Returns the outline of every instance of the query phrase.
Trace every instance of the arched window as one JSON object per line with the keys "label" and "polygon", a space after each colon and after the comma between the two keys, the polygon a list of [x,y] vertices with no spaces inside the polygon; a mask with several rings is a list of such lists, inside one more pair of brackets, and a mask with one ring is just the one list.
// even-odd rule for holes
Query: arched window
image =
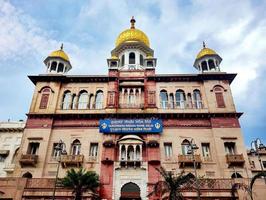
{"label": "arched window", "polygon": [[58,70],[58,73],[64,72],[64,64],[63,63],[59,63],[58,68],[57,72]]}
{"label": "arched window", "polygon": [[98,109],[102,109],[103,107],[103,91],[100,90],[96,92],[95,104],[95,108]]}
{"label": "arched window", "polygon": [[166,90],[161,90],[160,93],[160,100],[161,108],[163,109],[167,109],[168,107],[168,95]]}
{"label": "arched window", "polygon": [[193,92],[194,107],[197,109],[201,109],[203,106],[202,105],[202,101],[200,91],[197,89],[196,88]]}
{"label": "arched window", "polygon": [[224,90],[221,86],[215,86],[213,89],[213,90],[215,94],[217,106],[219,108],[225,108],[225,103],[223,94]]}
{"label": "arched window", "polygon": [[121,158],[122,162],[124,160],[126,160],[126,152],[125,145],[122,145],[121,150]]}
{"label": "arched window", "polygon": [[128,145],[127,154],[127,160],[129,161],[133,161],[134,159],[134,149],[132,145],[130,145],[129,147]]}
{"label": "arched window", "polygon": [[87,107],[89,99],[88,93],[85,91],[81,91],[79,96],[78,105],[78,109],[87,109]]}
{"label": "arched window", "polygon": [[50,72],[56,72],[57,62],[53,61],[55,62],[52,62],[50,70]]}
{"label": "arched window", "polygon": [[41,92],[41,97],[40,104],[39,108],[42,109],[46,109],[48,104],[50,94],[51,90],[52,89],[45,87],[47,88],[43,88]]}
{"label": "arched window", "polygon": [[182,153],[184,155],[188,155],[188,152],[190,149],[189,141],[186,139],[182,141],[184,142],[181,143]]}
{"label": "arched window", "polygon": [[136,157],[135,160],[139,161],[140,159],[140,147],[138,144],[136,147],[136,154],[135,152]]}
{"label": "arched window", "polygon": [[25,178],[32,178],[33,177],[31,173],[29,172],[27,172],[23,174],[22,177]]}
{"label": "arched window", "polygon": [[133,52],[129,53],[129,64],[135,64],[135,54],[136,53]]}
{"label": "arched window", "polygon": [[125,55],[122,55],[121,60],[121,66],[124,66],[125,64]]}
{"label": "arched window", "polygon": [[242,175],[237,172],[234,172],[231,176],[231,178],[234,178],[232,179],[237,178],[243,178]]}
{"label": "arched window", "polygon": [[144,66],[143,65],[144,61],[143,57],[144,56],[140,54],[140,65]]}
{"label": "arched window", "polygon": [[211,70],[215,70],[215,64],[213,60],[211,59],[209,60],[208,61],[209,69]]}
{"label": "arched window", "polygon": [[147,67],[153,67],[153,62],[151,61],[147,61]]}
{"label": "arched window", "polygon": [[120,199],[128,199],[129,196],[132,199],[141,199],[140,196],[140,187],[134,183],[130,182],[128,183],[126,183],[121,189],[121,195]]}
{"label": "arched window", "polygon": [[205,61],[204,61],[201,63],[202,71],[208,71],[207,62]]}
{"label": "arched window", "polygon": [[176,107],[179,108],[184,109],[185,107],[186,101],[185,94],[183,90],[180,89],[176,91],[176,97],[175,95],[176,99]]}
{"label": "arched window", "polygon": [[134,96],[133,89],[130,89],[128,103],[130,105],[134,105]]}
{"label": "arched window", "polygon": [[72,97],[71,96],[71,92],[70,91],[66,91],[63,96],[62,109],[66,110],[69,109],[70,109],[71,105],[71,101]]}
{"label": "arched window", "polygon": [[81,144],[79,140],[77,139],[73,141],[71,149],[71,154],[74,155],[80,155]]}

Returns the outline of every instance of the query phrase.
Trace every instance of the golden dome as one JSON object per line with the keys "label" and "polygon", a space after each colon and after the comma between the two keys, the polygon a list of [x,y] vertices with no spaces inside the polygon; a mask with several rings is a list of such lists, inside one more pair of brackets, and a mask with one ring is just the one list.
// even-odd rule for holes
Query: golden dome
{"label": "golden dome", "polygon": [[142,42],[149,47],[150,47],[149,39],[148,38],[146,34],[140,30],[135,28],[134,23],[135,25],[135,20],[132,16],[131,23],[131,28],[126,30],[119,34],[119,35],[116,40],[116,47],[123,43],[128,42]]}
{"label": "golden dome", "polygon": [[62,45],[60,50],[58,50],[51,52],[49,56],[47,57],[58,57],[64,59],[66,61],[70,62],[68,55],[63,51],[63,45]]}
{"label": "golden dome", "polygon": [[199,59],[207,55],[218,55],[215,51],[211,49],[206,47],[205,43],[203,41],[203,48],[197,55],[196,59]]}

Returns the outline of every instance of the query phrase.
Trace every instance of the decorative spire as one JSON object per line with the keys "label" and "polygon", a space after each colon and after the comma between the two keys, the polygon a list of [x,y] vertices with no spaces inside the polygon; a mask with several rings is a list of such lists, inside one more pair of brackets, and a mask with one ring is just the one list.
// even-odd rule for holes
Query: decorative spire
{"label": "decorative spire", "polygon": [[203,43],[203,48],[206,48],[206,45],[204,40]]}
{"label": "decorative spire", "polygon": [[136,19],[135,21],[134,17],[133,15],[130,21],[131,25],[131,29],[135,29],[135,25]]}
{"label": "decorative spire", "polygon": [[62,42],[60,49],[61,50],[63,50],[63,44]]}

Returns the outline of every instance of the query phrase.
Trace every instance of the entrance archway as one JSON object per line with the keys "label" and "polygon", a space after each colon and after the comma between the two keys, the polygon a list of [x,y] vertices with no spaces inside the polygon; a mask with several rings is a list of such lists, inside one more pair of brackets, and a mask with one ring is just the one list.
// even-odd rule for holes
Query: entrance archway
{"label": "entrance archway", "polygon": [[141,200],[140,193],[140,189],[138,185],[134,183],[130,182],[128,183],[126,183],[121,189],[121,195],[120,200]]}

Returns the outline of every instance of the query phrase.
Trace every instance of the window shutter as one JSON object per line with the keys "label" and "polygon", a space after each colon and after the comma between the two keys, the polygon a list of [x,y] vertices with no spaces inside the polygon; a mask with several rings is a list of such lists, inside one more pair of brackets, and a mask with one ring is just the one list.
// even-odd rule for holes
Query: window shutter
{"label": "window shutter", "polygon": [[40,105],[40,109],[46,109],[47,107],[49,96],[49,94],[42,94]]}
{"label": "window shutter", "polygon": [[224,108],[225,106],[224,98],[223,97],[223,93],[215,93],[216,97],[217,107],[220,108]]}

